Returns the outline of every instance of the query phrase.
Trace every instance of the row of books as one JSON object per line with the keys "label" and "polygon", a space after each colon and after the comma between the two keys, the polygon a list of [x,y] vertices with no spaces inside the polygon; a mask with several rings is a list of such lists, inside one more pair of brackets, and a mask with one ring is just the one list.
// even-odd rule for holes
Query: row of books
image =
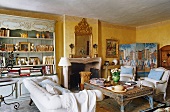
{"label": "row of books", "polygon": [[12,68],[10,71],[9,69],[8,76],[27,76],[38,75],[42,75],[43,74],[42,69],[43,71],[43,67],[36,67],[38,68],[32,67],[24,67],[20,68]]}
{"label": "row of books", "polygon": [[53,74],[53,66],[49,65],[48,66],[34,67],[21,67],[13,68],[9,70],[10,69],[6,70],[8,69],[0,69],[0,77],[7,77],[11,76],[9,77],[24,76],[33,76],[40,75],[49,74]]}

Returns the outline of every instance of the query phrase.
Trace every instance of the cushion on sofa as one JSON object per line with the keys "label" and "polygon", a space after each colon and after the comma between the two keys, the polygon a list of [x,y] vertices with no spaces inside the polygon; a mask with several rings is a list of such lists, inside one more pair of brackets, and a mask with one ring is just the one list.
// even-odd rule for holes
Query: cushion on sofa
{"label": "cushion on sofa", "polygon": [[49,93],[57,95],[60,95],[62,93],[56,89],[52,86],[48,84],[46,84],[46,89]]}
{"label": "cushion on sofa", "polygon": [[49,79],[46,79],[40,82],[39,83],[40,86],[44,88],[46,88],[46,84],[48,84],[52,86],[54,86],[58,85],[59,87],[59,84],[54,82],[53,81]]}
{"label": "cushion on sofa", "polygon": [[121,65],[121,70],[120,74],[133,74],[133,68],[129,68],[122,66]]}
{"label": "cushion on sofa", "polygon": [[58,85],[54,86],[54,89],[56,89],[62,93],[60,94],[71,93],[71,91],[67,89],[60,86],[56,86]]}
{"label": "cushion on sofa", "polygon": [[164,72],[165,71],[160,71],[150,70],[150,72],[148,76],[148,78],[149,78],[159,81],[161,79]]}

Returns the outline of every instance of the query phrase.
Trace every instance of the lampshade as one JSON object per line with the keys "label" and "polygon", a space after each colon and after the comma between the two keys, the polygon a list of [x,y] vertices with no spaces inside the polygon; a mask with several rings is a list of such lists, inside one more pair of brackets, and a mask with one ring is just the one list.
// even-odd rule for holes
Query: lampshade
{"label": "lampshade", "polygon": [[66,57],[61,57],[61,58],[59,62],[58,66],[71,66],[71,64],[68,58]]}

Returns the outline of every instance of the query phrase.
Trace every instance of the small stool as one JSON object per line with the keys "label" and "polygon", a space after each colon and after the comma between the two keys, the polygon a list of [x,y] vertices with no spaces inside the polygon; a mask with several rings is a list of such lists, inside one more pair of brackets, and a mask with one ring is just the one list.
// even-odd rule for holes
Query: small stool
{"label": "small stool", "polygon": [[87,71],[83,71],[79,72],[81,78],[80,89],[81,90],[85,89],[84,88],[84,82],[89,82],[91,74],[91,72]]}

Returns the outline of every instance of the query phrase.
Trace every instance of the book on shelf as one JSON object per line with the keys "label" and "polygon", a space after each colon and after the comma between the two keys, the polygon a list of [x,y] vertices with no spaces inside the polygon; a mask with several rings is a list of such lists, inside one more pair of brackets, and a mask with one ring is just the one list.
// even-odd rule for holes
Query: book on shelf
{"label": "book on shelf", "polygon": [[30,75],[42,75],[42,72],[31,72]]}
{"label": "book on shelf", "polygon": [[33,67],[35,68],[31,68],[30,71],[30,75],[42,75],[43,74],[42,71],[42,67]]}
{"label": "book on shelf", "polygon": [[30,73],[20,73],[20,76],[30,76]]}
{"label": "book on shelf", "polygon": [[20,68],[14,68],[10,69],[7,75],[12,77],[15,76],[19,76],[20,72]]}
{"label": "book on shelf", "polygon": [[20,73],[18,72],[10,72],[6,75],[13,77],[14,76],[20,76]]}
{"label": "book on shelf", "polygon": [[20,76],[30,76],[30,69],[33,67],[22,67],[20,70]]}
{"label": "book on shelf", "polygon": [[10,72],[19,72],[20,70],[20,68],[13,68],[8,71]]}

